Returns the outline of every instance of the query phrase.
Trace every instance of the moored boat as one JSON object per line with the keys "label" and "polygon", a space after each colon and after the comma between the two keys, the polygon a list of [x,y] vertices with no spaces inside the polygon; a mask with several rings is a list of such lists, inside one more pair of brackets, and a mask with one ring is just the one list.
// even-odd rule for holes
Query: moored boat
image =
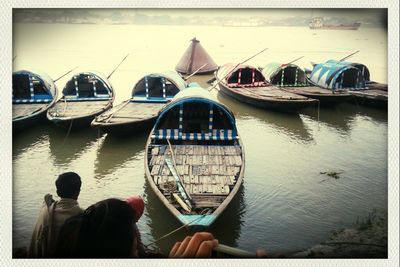
{"label": "moored boat", "polygon": [[152,128],[159,112],[177,93],[186,88],[186,83],[177,72],[173,71],[164,71],[166,72],[154,73],[145,76],[136,83],[132,90],[132,97],[111,109],[106,111],[98,116],[92,121],[91,125],[97,127],[106,132],[114,134],[127,134]]}
{"label": "moored boat", "polygon": [[67,129],[87,127],[96,116],[112,107],[115,96],[114,90],[106,77],[98,72],[90,71],[88,72],[81,72],[73,76],[66,84],[62,92],[63,95],[47,113],[47,118],[57,125]]}
{"label": "moored boat", "polygon": [[273,62],[266,65],[262,70],[262,72],[268,82],[279,87],[283,90],[310,98],[317,99],[322,105],[326,104],[330,105],[347,101],[351,99],[351,95],[348,91],[342,90],[338,90],[336,91],[325,88],[319,87],[308,83],[306,77],[306,73],[298,66],[294,64],[284,64]]}
{"label": "moored boat", "polygon": [[368,68],[364,64],[333,60],[329,60],[324,63],[318,64],[314,64],[313,68],[308,77],[308,81],[314,85],[329,89],[338,93],[344,91],[352,96],[356,103],[380,107],[387,107],[387,85],[382,84],[370,81],[370,73]]}
{"label": "moored boat", "polygon": [[246,65],[237,65],[230,63],[231,64],[226,64],[218,69],[215,75],[221,92],[242,102],[262,108],[286,112],[295,112],[307,106],[316,104],[319,101],[283,90],[266,82],[264,75],[256,68]]}
{"label": "moored boat", "polygon": [[34,71],[19,70],[13,73],[12,80],[12,111],[13,131],[19,131],[35,124],[46,119],[46,111],[56,102],[58,92],[57,88],[53,80],[45,73]]}
{"label": "moored boat", "polygon": [[183,224],[200,227],[209,227],[225,209],[239,190],[243,180],[245,161],[244,151],[242,142],[238,134],[233,113],[225,106],[217,101],[209,92],[200,87],[186,89],[175,96],[174,100],[163,108],[148,138],[145,155],[145,171],[146,177],[152,189],[168,210]]}

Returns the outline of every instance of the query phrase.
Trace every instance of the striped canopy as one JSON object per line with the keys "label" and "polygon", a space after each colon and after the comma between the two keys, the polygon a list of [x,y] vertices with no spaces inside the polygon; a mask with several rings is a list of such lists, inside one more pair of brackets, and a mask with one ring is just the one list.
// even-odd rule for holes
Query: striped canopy
{"label": "striped canopy", "polygon": [[56,86],[53,81],[46,73],[38,71],[33,71],[21,70],[13,73],[12,82],[13,103],[49,103],[53,101],[57,96],[57,90]]}
{"label": "striped canopy", "polygon": [[304,71],[301,68],[294,64],[284,64],[273,62],[268,64],[263,68],[262,73],[265,77],[268,82],[275,85],[282,86],[304,86],[306,83],[306,79]]}
{"label": "striped canopy", "polygon": [[237,138],[237,132],[234,115],[227,107],[220,103],[206,90],[200,87],[190,87],[176,95],[172,102],[167,105],[161,110],[154,127],[154,131],[152,137],[158,139],[183,140],[232,140]]}
{"label": "striped canopy", "polygon": [[366,80],[367,76],[369,80],[369,72],[367,68],[363,65],[346,62],[342,62],[334,60],[328,60],[327,62],[319,64],[315,64],[312,71],[307,79],[313,84],[325,88],[334,90],[341,89],[361,89],[365,88]]}
{"label": "striped canopy", "polygon": [[229,63],[222,66],[218,71],[218,78],[223,80],[221,81],[232,87],[238,87],[243,86],[250,87],[257,86],[261,86],[265,85],[265,78],[261,72],[257,68],[247,65],[241,65],[237,66],[237,64],[233,63]]}
{"label": "striped canopy", "polygon": [[112,87],[105,75],[99,72],[93,71],[88,71],[86,72],[81,72],[74,75],[72,77],[66,84],[62,92],[64,97],[69,101],[77,101],[88,100],[86,101],[95,100],[108,100],[114,98],[114,92]]}
{"label": "striped canopy", "polygon": [[169,98],[173,97],[182,90],[186,88],[186,83],[178,73],[174,71],[163,71],[165,72],[153,73],[149,74],[140,79],[135,85],[132,91],[132,100],[156,100],[165,101]]}

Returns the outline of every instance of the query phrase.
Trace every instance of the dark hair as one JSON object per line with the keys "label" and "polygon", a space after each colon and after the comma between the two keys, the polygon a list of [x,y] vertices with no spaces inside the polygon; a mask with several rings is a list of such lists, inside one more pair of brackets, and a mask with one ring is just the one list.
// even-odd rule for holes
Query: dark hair
{"label": "dark hair", "polygon": [[55,183],[57,189],[57,193],[59,197],[64,198],[70,198],[75,197],[78,193],[79,195],[81,184],[81,177],[77,174],[74,172],[67,172],[58,176],[58,177]]}
{"label": "dark hair", "polygon": [[67,220],[61,229],[56,250],[59,257],[90,258],[127,258],[132,256],[134,240],[140,241],[135,225],[134,212],[130,205],[126,202],[115,198],[111,198],[99,202],[87,208],[83,214],[71,218]]}

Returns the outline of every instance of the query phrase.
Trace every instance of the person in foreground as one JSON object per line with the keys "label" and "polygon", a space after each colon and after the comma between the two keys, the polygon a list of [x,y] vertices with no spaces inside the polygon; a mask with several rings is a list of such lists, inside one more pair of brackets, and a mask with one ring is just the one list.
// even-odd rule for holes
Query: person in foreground
{"label": "person in foreground", "polygon": [[[140,238],[140,234],[136,227],[136,223],[143,211],[144,204],[141,204],[140,200],[129,198],[125,201],[114,198],[110,198],[96,203],[87,208],[84,212],[67,220],[61,230],[56,248],[55,257],[60,258],[130,258],[161,257],[164,255],[157,255],[146,252]],[[179,258],[210,257],[213,248],[218,245],[218,240],[214,239],[211,233],[201,232],[193,235],[193,237],[187,237],[181,242],[177,242],[172,249],[169,256]]]}
{"label": "person in foreground", "polygon": [[57,243],[59,232],[65,221],[71,217],[81,213],[84,211],[80,207],[77,200],[80,192],[81,184],[81,177],[77,174],[73,172],[67,172],[58,176],[57,180],[55,182],[57,194],[61,199],[59,201],[55,201],[49,193],[44,196],[44,202],[35,226],[31,239],[30,245],[28,249],[28,257],[54,257],[54,249]]}

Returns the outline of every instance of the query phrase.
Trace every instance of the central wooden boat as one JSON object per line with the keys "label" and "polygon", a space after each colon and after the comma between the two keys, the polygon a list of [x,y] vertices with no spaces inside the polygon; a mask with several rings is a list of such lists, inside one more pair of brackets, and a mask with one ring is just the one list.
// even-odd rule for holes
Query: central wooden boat
{"label": "central wooden boat", "polygon": [[351,95],[348,91],[344,90],[333,90],[316,86],[307,82],[307,77],[304,71],[298,66],[294,64],[283,64],[275,62],[267,64],[263,69],[262,67],[262,72],[268,82],[279,87],[283,90],[310,98],[316,99],[323,105],[327,104],[331,105],[347,101],[351,99]]}
{"label": "central wooden boat", "polygon": [[44,73],[21,70],[13,73],[12,80],[13,84],[12,93],[13,91],[12,100],[12,122],[14,131],[19,131],[37,123],[45,119],[47,110],[56,102],[58,92],[53,80],[48,75]]}
{"label": "central wooden boat", "polygon": [[165,106],[161,111],[154,127],[151,132],[146,145],[145,164],[145,171],[146,177],[152,189],[169,211],[183,224],[200,227],[209,227],[225,209],[239,190],[243,180],[245,162],[244,149],[236,128],[234,115],[227,107],[220,103],[207,91],[200,87],[192,87],[178,93],[172,102]]}
{"label": "central wooden boat", "polygon": [[113,89],[107,78],[102,73],[92,71],[90,72],[82,72],[75,75],[67,82],[62,92],[63,96],[59,99],[53,107],[48,110],[47,115],[48,119],[57,125],[67,129],[76,128],[88,127],[93,119],[99,114],[112,107],[115,96]]}
{"label": "central wooden boat", "polygon": [[152,128],[159,112],[178,92],[186,88],[186,83],[176,71],[166,71],[165,72],[149,74],[140,79],[133,88],[131,99],[127,100],[98,116],[92,121],[91,125],[111,134],[120,134],[124,135]]}
{"label": "central wooden boat", "polygon": [[230,63],[219,68],[216,73],[216,78],[221,92],[242,102],[262,108],[286,112],[295,112],[304,107],[316,104],[319,101],[304,96],[295,94],[278,88],[266,82],[265,78],[261,72],[256,68],[245,65],[237,65]]}

